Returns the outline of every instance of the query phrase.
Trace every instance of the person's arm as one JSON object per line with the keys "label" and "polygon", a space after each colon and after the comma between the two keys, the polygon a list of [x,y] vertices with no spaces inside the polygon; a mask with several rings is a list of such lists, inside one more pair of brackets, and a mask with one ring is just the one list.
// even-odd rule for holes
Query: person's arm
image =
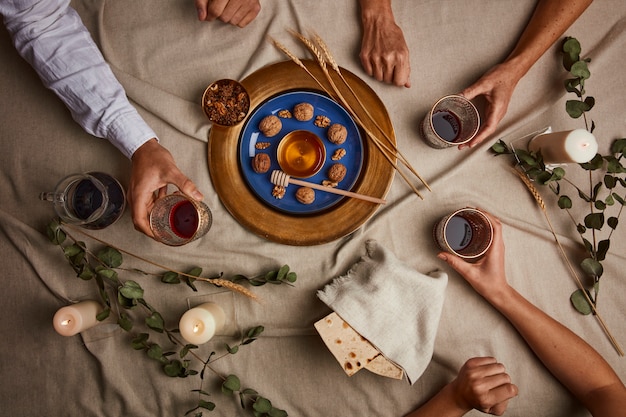
{"label": "person's arm", "polygon": [[481,95],[487,100],[486,118],[475,138],[467,144],[460,145],[459,149],[475,146],[494,133],[499,123],[504,117],[516,86],[521,79],[541,56],[553,45],[587,8],[593,0],[539,0],[534,12],[530,20],[510,55],[500,64],[492,68],[473,84],[460,93],[470,100]]}
{"label": "person's arm", "polygon": [[409,51],[401,28],[396,24],[391,5],[391,0],[359,0],[363,32],[360,56],[361,62],[367,74],[374,77],[375,79],[400,86],[410,87],[410,66]]}
{"label": "person's arm", "polygon": [[69,5],[68,0],[5,0],[0,3],[0,13],[19,53],[35,69],[45,86],[53,90],[71,112],[72,116],[88,133],[101,138],[106,138],[126,156],[132,160],[132,169],[128,198],[132,211],[135,228],[152,237],[148,222],[148,212],[154,199],[154,192],[171,183],[192,197],[202,199],[201,195],[194,185],[177,167],[170,153],[159,144],[155,133],[146,123],[127,99],[125,91],[112,72],[78,15]]}
{"label": "person's arm", "polygon": [[222,21],[242,28],[246,26],[254,20],[260,12],[261,8],[259,0],[195,0],[195,4],[199,21],[213,21],[217,19]]}
{"label": "person's arm", "polygon": [[467,280],[469,284],[504,316],[508,319],[551,373],[596,417],[622,415],[626,409],[626,388],[615,372],[599,353],[578,336],[528,301],[508,284],[505,273],[504,258],[504,247],[500,221],[488,214],[494,225],[494,241],[486,257],[473,264],[451,254],[443,252],[438,255]]}

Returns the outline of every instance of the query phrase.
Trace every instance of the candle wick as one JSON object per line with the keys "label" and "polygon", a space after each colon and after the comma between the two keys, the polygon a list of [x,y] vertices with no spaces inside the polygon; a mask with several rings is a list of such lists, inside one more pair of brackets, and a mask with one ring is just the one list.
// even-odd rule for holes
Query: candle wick
{"label": "candle wick", "polygon": [[195,324],[193,328],[193,332],[196,333],[199,331],[199,325],[197,324]]}
{"label": "candle wick", "polygon": [[583,142],[582,147],[588,147],[589,145],[589,143],[584,143]]}
{"label": "candle wick", "polygon": [[65,319],[67,320],[63,320],[61,324],[64,326],[66,326],[70,324],[71,323],[71,319]]}

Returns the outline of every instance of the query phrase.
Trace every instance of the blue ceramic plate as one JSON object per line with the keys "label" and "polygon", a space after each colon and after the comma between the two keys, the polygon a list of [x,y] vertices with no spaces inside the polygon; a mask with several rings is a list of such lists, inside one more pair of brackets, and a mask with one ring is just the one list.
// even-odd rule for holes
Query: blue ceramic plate
{"label": "blue ceramic plate", "polygon": [[[360,175],[364,158],[362,138],[359,130],[353,120],[343,107],[327,97],[318,93],[303,91],[294,91],[280,94],[269,99],[260,105],[254,110],[242,129],[239,141],[239,160],[242,173],[249,187],[259,199],[270,206],[286,213],[299,214],[312,214],[328,209],[346,197],[335,194],[315,190],[315,201],[311,204],[303,204],[296,200],[295,193],[300,186],[291,184],[286,188],[285,196],[280,200],[272,196],[273,185],[270,181],[271,171],[280,169],[277,160],[277,150],[280,140],[288,133],[295,130],[306,130],[315,134],[321,139],[326,149],[325,163],[321,170],[313,176],[302,180],[319,184],[326,179],[329,167],[336,162],[344,164],[347,169],[346,175],[337,188],[349,190],[353,187]],[[294,118],[280,118],[282,125],[281,131],[273,137],[266,137],[258,128],[260,121],[268,115],[277,115],[280,110],[289,110],[293,115],[293,106],[303,102],[310,103],[314,108],[314,117],[308,121],[299,121]],[[327,139],[327,129],[314,125],[315,118],[320,115],[328,117],[332,123],[339,123],[346,127],[348,135],[346,141],[340,145],[334,144]],[[270,155],[271,165],[270,170],[263,174],[256,173],[252,167],[252,160],[258,151]],[[340,161],[332,161],[331,158],[337,148],[346,149],[346,154]],[[257,142],[269,142],[270,146],[266,149],[256,149]]]}

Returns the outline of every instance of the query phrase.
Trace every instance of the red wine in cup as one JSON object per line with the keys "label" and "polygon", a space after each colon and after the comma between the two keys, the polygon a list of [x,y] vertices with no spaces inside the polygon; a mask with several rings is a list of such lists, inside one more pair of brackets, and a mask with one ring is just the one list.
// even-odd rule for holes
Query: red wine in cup
{"label": "red wine in cup", "polygon": [[441,138],[448,142],[455,142],[459,135],[460,131],[460,123],[458,118],[453,113],[446,111],[438,111],[433,114],[432,119],[432,124],[435,131]]}
{"label": "red wine in cup", "polygon": [[170,215],[170,225],[175,234],[184,239],[189,239],[193,237],[198,228],[199,220],[196,208],[190,201],[185,200],[175,205],[172,209]]}

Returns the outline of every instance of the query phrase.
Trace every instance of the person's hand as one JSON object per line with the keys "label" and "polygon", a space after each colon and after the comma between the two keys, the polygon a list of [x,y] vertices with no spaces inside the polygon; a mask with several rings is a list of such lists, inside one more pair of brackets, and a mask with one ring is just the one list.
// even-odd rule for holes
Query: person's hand
{"label": "person's hand", "polygon": [[499,219],[488,213],[483,210],[481,210],[489,219],[493,225],[493,239],[492,244],[484,257],[473,263],[468,262],[457,256],[447,252],[441,252],[436,256],[445,261],[465,279],[477,292],[488,300],[509,288],[506,278],[505,271],[505,249],[502,234],[502,225]]}
{"label": "person's hand", "polygon": [[410,87],[410,66],[409,51],[401,29],[395,22],[392,16],[383,14],[369,17],[363,19],[363,35],[360,56],[361,62],[367,74],[374,77],[375,79],[400,86]]}
{"label": "person's hand", "polygon": [[217,19],[222,21],[242,28],[246,26],[255,19],[261,10],[261,6],[259,0],[194,0],[198,14],[199,21],[213,21]]}
{"label": "person's hand", "polygon": [[[132,157],[132,166],[131,177],[128,192],[128,201],[132,211],[133,222],[136,229],[151,237],[154,237],[149,224],[149,213],[153,206],[156,198],[165,195],[167,184],[173,184],[183,193],[197,200],[201,200],[203,196],[199,191],[194,183],[179,170],[170,152],[159,144],[156,139],[151,139],[135,151]],[[158,190],[158,196],[154,195]]]}
{"label": "person's hand", "polygon": [[483,75],[480,79],[470,86],[463,90],[460,94],[470,100],[482,95],[486,100],[485,116],[485,120],[481,122],[481,127],[478,133],[471,141],[466,144],[459,145],[459,149],[475,146],[482,142],[494,133],[500,121],[504,118],[516,86],[521,78],[519,71],[512,65],[508,63],[504,63],[496,66]]}
{"label": "person's hand", "polygon": [[473,408],[483,412],[495,415],[502,415],[506,409],[509,400],[518,395],[518,388],[513,384],[503,365],[497,362],[495,358],[489,357],[478,357],[470,359],[464,364],[455,380],[450,383],[458,407],[469,411]]}

